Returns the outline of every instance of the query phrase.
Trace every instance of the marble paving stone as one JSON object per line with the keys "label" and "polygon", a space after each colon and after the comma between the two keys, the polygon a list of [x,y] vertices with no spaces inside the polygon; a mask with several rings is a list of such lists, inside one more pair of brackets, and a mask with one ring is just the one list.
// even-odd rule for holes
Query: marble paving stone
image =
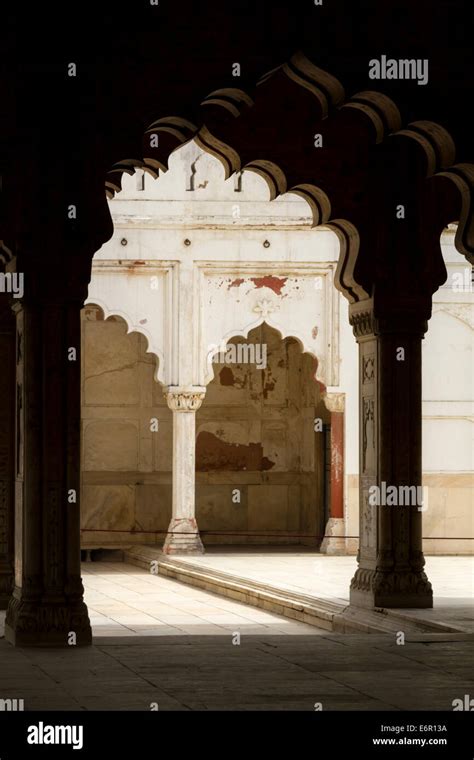
{"label": "marble paving stone", "polygon": [[[156,576],[130,565],[88,562],[83,577],[94,626],[94,645],[90,648],[44,649],[15,649],[0,637],[0,698],[25,698],[29,709],[150,710],[150,702],[158,702],[160,710],[314,710],[314,702],[322,702],[324,710],[396,710],[451,709],[452,699],[474,692],[474,642],[455,640],[414,641],[398,647],[392,635],[364,634],[335,634]],[[232,645],[232,633],[240,630],[241,646]],[[88,598],[93,580],[92,603]]]}

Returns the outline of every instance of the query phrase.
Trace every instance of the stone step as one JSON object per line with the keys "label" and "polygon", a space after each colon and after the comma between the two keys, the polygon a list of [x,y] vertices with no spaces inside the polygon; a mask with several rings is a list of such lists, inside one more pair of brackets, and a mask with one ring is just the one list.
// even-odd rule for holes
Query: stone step
{"label": "stone step", "polygon": [[156,547],[148,546],[137,546],[124,551],[124,561],[151,571],[152,563],[157,574],[252,606],[333,632],[356,633],[386,633],[395,634],[401,631],[405,634],[461,635],[466,636],[465,632],[439,623],[417,620],[396,611],[383,609],[370,610],[354,608],[341,603],[302,594],[213,569],[165,555]]}

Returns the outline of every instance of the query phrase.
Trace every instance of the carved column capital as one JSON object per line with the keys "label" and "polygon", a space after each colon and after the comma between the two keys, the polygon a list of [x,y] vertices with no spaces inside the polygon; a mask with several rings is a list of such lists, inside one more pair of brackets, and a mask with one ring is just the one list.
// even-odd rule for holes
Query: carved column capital
{"label": "carved column capital", "polygon": [[376,331],[376,326],[374,314],[374,308],[373,299],[369,299],[349,304],[349,321],[353,329],[356,339],[366,336],[374,335]]}
{"label": "carved column capital", "polygon": [[431,296],[420,296],[418,300],[416,296],[410,295],[404,297],[396,293],[390,294],[385,292],[380,294],[378,298],[371,298],[349,304],[349,320],[357,340],[377,336],[398,334],[398,336],[409,335],[422,338],[428,329],[428,320],[431,315]]}
{"label": "carved column capital", "polygon": [[195,412],[200,408],[205,396],[206,388],[202,386],[194,386],[190,388],[182,388],[175,386],[169,386],[163,390],[165,398],[170,409],[174,412]]}
{"label": "carved column capital", "polygon": [[328,411],[332,413],[340,412],[339,413],[344,412],[345,408],[345,393],[324,392],[322,396],[325,405]]}

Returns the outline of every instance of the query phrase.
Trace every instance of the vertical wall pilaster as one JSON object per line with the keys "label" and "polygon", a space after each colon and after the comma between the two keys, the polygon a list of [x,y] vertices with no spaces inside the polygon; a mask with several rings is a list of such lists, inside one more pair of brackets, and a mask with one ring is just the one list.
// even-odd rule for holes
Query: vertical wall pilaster
{"label": "vertical wall pilaster", "polygon": [[323,395],[324,403],[331,415],[330,420],[330,438],[331,458],[330,467],[331,489],[330,512],[325,529],[325,535],[320,548],[321,553],[332,554],[346,554],[344,508],[344,418],[345,394],[328,392]]}

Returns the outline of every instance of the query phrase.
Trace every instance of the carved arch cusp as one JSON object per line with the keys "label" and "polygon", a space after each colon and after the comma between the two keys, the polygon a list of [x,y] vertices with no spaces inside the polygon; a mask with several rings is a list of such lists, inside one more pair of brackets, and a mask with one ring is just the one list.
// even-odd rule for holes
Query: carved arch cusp
{"label": "carved arch cusp", "polygon": [[228,343],[234,337],[248,338],[249,332],[264,323],[278,332],[282,339],[293,338],[299,342],[302,351],[311,355],[317,359],[316,380],[326,385],[335,385],[338,362],[338,338],[337,333],[339,300],[333,285],[333,268],[326,269],[304,266],[299,270],[295,268],[286,275],[282,268],[269,275],[267,269],[263,271],[218,271],[201,273],[202,277],[200,289],[207,294],[200,313],[199,367],[198,371],[200,384],[207,385],[214,377],[212,355],[224,350]]}
{"label": "carved arch cusp", "polygon": [[140,323],[130,312],[123,309],[123,305],[115,304],[110,301],[105,302],[103,294],[99,296],[94,289],[90,287],[88,297],[85,301],[84,306],[97,306],[102,312],[104,321],[112,317],[118,317],[123,320],[127,328],[127,334],[138,333],[144,336],[147,342],[146,353],[152,354],[155,358],[155,364],[153,376],[155,381],[165,385],[167,381],[166,374],[165,352],[163,346],[159,346],[160,340],[147,325]]}
{"label": "carved arch cusp", "polygon": [[269,317],[265,319],[261,317],[252,323],[246,325],[235,329],[222,337],[218,343],[209,345],[205,347],[205,351],[202,356],[204,368],[202,374],[204,380],[203,385],[206,386],[214,379],[213,357],[219,353],[227,350],[232,339],[237,337],[247,339],[251,331],[265,324],[278,333],[281,340],[284,341],[290,339],[296,340],[302,353],[306,353],[314,358],[316,367],[314,378],[316,382],[325,385],[325,368],[326,364],[320,357],[312,341],[308,340],[308,336],[304,336],[291,329],[286,329],[277,323]]}

